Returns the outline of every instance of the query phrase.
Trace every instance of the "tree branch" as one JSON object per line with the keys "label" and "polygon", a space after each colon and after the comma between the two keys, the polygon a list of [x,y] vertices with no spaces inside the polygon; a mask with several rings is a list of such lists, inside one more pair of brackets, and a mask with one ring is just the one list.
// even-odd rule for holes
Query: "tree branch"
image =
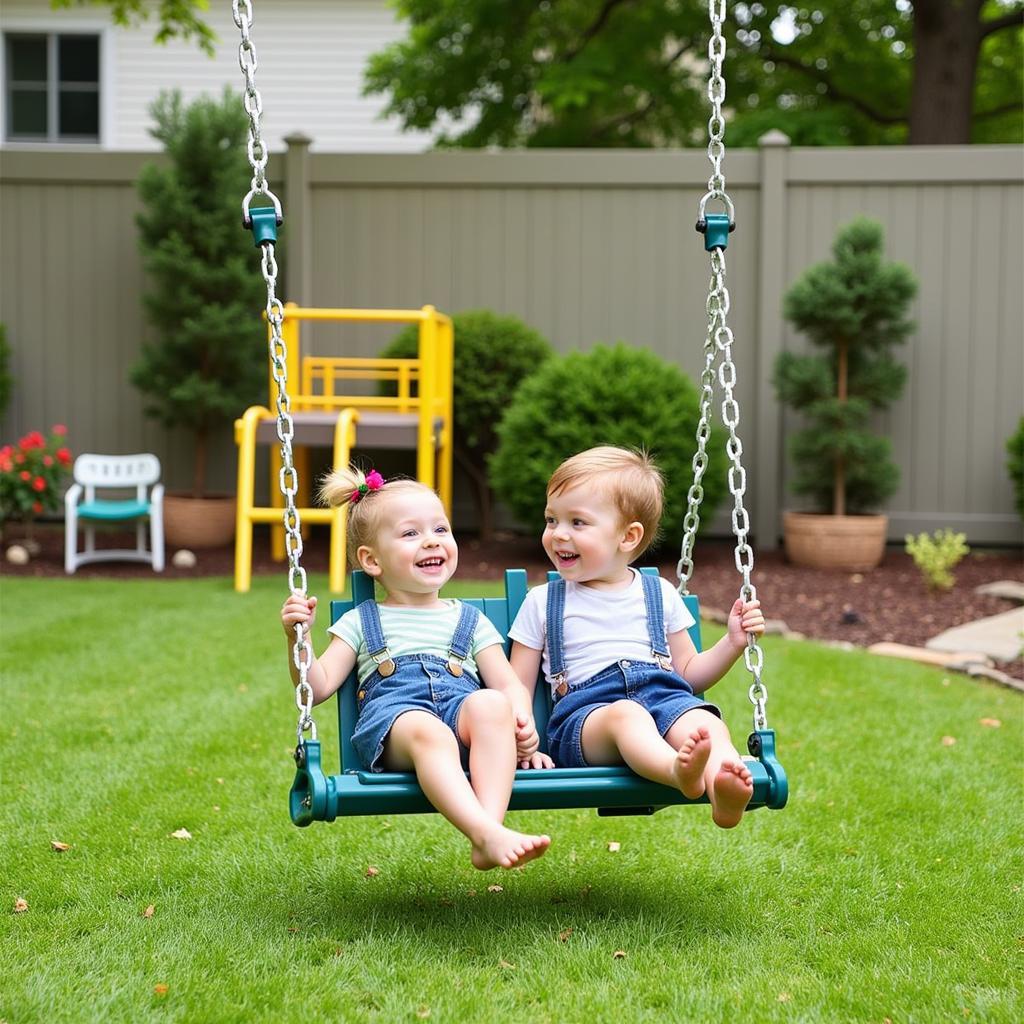
{"label": "tree branch", "polygon": [[805,65],[800,60],[766,49],[763,53],[764,59],[789,67],[805,75],[814,81],[824,84],[833,98],[848,103],[875,122],[881,124],[904,124],[907,119],[905,115],[887,115],[873,108],[862,99],[837,87],[828,76],[819,69]]}
{"label": "tree branch", "polygon": [[1020,112],[1023,105],[1019,102],[1010,102],[998,107],[981,112],[975,112],[973,116],[975,120],[985,119],[1013,112]]}
{"label": "tree branch", "polygon": [[594,22],[581,33],[578,44],[566,52],[562,59],[562,63],[569,63],[584,49],[591,39],[600,33],[614,9],[624,3],[634,2],[632,0],[605,0]]}
{"label": "tree branch", "polygon": [[979,23],[979,38],[983,39],[1006,28],[1015,27],[1024,24],[1024,8],[1019,8],[1000,17],[990,20],[984,20]]}

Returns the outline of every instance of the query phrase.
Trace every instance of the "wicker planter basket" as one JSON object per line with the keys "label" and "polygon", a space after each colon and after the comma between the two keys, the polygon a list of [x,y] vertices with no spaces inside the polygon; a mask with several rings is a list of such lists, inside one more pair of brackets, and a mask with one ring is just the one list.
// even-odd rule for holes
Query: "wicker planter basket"
{"label": "wicker planter basket", "polygon": [[785,512],[783,517],[785,550],[788,560],[796,565],[812,568],[851,571],[865,571],[878,567],[884,554],[888,520],[886,515],[839,516],[823,514]]}
{"label": "wicker planter basket", "polygon": [[182,495],[164,495],[164,527],[166,544],[173,548],[199,549],[221,547],[232,541],[235,533],[235,498],[230,496],[206,497],[198,498]]}

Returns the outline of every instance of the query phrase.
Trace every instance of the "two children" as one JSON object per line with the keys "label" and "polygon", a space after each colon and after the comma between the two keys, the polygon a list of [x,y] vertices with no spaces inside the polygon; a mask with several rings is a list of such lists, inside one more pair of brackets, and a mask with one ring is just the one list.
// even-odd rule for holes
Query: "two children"
{"label": "two children", "polygon": [[[736,602],[730,614],[728,636],[698,655],[686,631],[692,620],[675,590],[664,580],[643,576],[629,566],[653,542],[662,511],[662,476],[646,456],[607,446],[578,454],[561,465],[549,483],[543,547],[562,578],[530,592],[509,634],[514,641],[510,666],[495,628],[469,605],[439,599],[439,590],[454,574],[459,553],[441,502],[433,491],[410,479],[385,482],[376,471],[335,470],[323,485],[322,498],[333,506],[349,503],[349,544],[357,565],[381,583],[387,597],[379,604],[366,601],[330,627],[331,644],[307,669],[316,704],[333,694],[355,666],[359,685],[353,745],[370,770],[413,770],[429,801],[472,842],[471,862],[480,869],[518,866],[545,853],[550,837],[518,833],[503,826],[517,763],[523,767],[550,768],[552,760],[541,752],[532,713],[532,691],[542,663],[556,703],[549,724],[549,747],[558,766],[626,763],[641,776],[676,787],[691,799],[707,792],[717,825],[736,826],[752,794],[751,776],[733,746],[717,708],[696,696],[721,678],[744,650],[747,632],[762,633],[765,625],[757,602]],[[291,642],[296,621],[312,627],[317,600],[290,595],[282,610],[282,624]]]}

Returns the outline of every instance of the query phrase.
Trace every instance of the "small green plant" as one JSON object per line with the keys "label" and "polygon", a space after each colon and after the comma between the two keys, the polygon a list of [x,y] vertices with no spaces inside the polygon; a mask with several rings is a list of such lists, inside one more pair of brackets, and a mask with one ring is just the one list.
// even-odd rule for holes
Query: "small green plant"
{"label": "small green plant", "polygon": [[13,381],[12,377],[9,371],[10,347],[6,339],[6,328],[4,324],[0,324],[0,417],[2,417],[7,407],[10,397]]}
{"label": "small green plant", "polygon": [[1016,431],[1008,440],[1006,446],[1008,455],[1007,462],[1007,469],[1014,487],[1016,508],[1019,515],[1024,519],[1024,417],[1021,417]]}
{"label": "small green plant", "polygon": [[969,552],[965,534],[948,529],[937,531],[932,535],[922,532],[916,538],[912,535],[906,535],[906,552],[910,555],[930,586],[935,589],[948,590],[954,586],[955,578],[951,571]]}

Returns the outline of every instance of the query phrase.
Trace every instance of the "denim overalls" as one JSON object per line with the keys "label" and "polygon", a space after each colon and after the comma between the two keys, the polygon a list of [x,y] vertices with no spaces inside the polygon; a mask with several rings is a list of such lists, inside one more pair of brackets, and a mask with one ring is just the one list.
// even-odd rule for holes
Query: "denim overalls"
{"label": "denim overalls", "polygon": [[556,681],[554,705],[548,726],[548,750],[557,767],[579,767],[587,765],[582,750],[581,735],[585,720],[592,711],[622,699],[634,700],[650,713],[660,734],[664,736],[681,715],[698,707],[721,717],[719,709],[695,696],[690,685],[672,669],[667,641],[660,578],[641,573],[647,628],[651,649],[651,660],[641,662],[624,660],[613,663],[585,681],[568,685],[565,680],[564,639],[565,580],[558,579],[548,583],[546,620],[548,652],[551,674]]}
{"label": "denim overalls", "polygon": [[[440,719],[457,734],[456,725],[462,702],[480,687],[477,678],[463,667],[463,662],[469,653],[480,612],[470,605],[462,604],[460,616],[450,643],[448,660],[433,654],[407,655],[392,659],[383,630],[376,601],[368,600],[358,606],[364,642],[377,667],[359,686],[357,692],[358,717],[352,737],[352,743],[361,761],[372,771],[383,771],[379,764],[387,735],[397,718],[406,711],[423,710]],[[460,741],[459,746],[464,766],[468,765],[468,750]]]}

